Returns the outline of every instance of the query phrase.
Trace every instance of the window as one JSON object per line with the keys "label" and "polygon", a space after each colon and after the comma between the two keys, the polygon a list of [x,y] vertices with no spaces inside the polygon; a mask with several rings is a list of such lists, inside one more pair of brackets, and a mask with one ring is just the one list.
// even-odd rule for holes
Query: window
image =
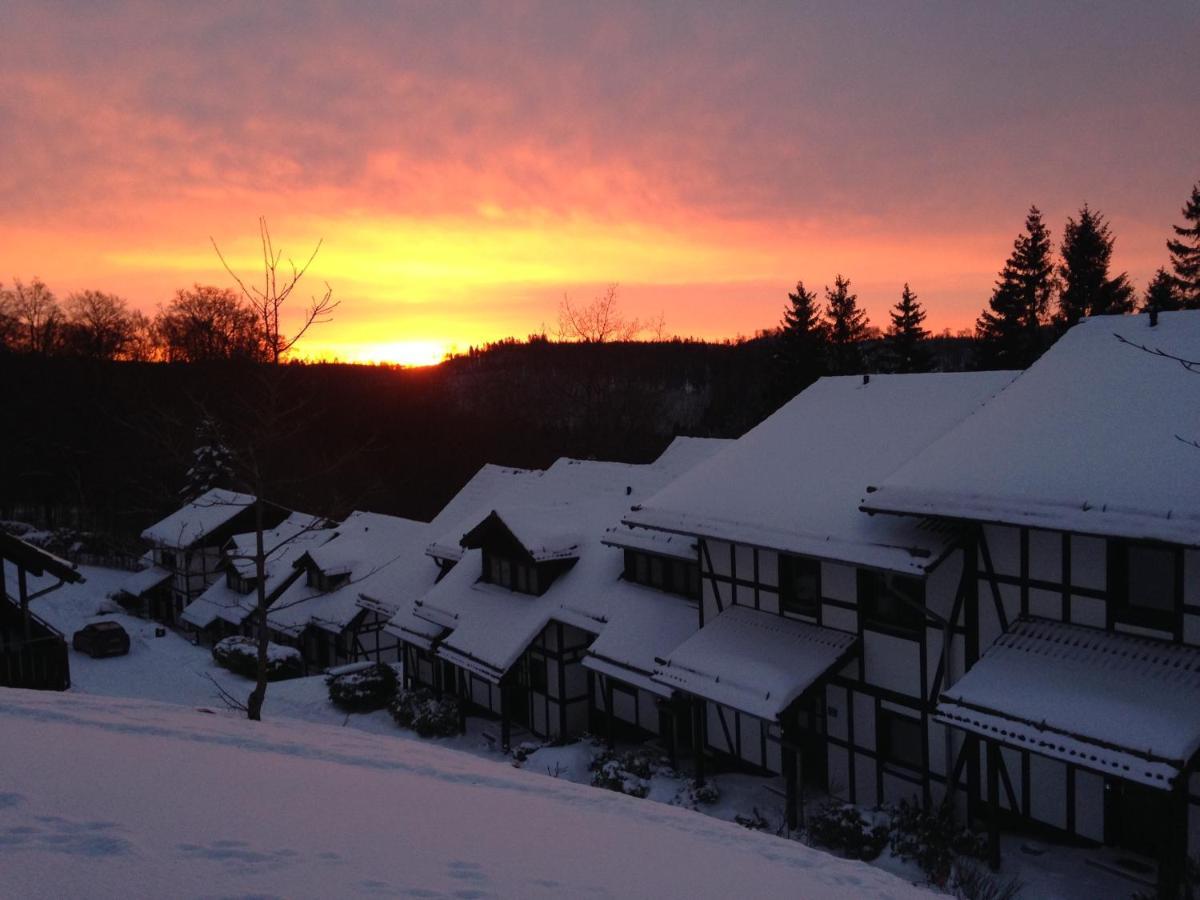
{"label": "window", "polygon": [[881,707],[878,714],[877,725],[877,738],[879,754],[884,761],[909,768],[924,769],[924,761],[921,720]]}
{"label": "window", "polygon": [[1110,544],[1110,574],[1112,599],[1122,618],[1138,624],[1161,628],[1173,628],[1176,610],[1177,588],[1177,551],[1169,548],[1146,544],[1115,542]]}
{"label": "window", "polygon": [[248,594],[254,589],[256,582],[255,578],[244,576],[231,566],[227,571],[226,583],[229,588],[241,594]]}
{"label": "window", "polygon": [[517,592],[538,595],[542,594],[544,577],[536,564],[513,560],[505,557],[490,554],[486,557],[483,576],[486,581]]}
{"label": "window", "polygon": [[690,561],[665,557],[634,550],[625,549],[624,576],[626,580],[697,600],[700,594],[699,564]]}
{"label": "window", "polygon": [[544,694],[548,694],[548,664],[545,656],[531,655],[528,657],[529,675],[529,686],[532,691]]}
{"label": "window", "polygon": [[924,624],[925,587],[923,581],[919,579],[874,571],[859,570],[857,577],[858,603],[866,623],[872,627],[909,636],[919,633]]}
{"label": "window", "polygon": [[779,563],[780,604],[783,612],[816,617],[821,596],[821,568],[818,560],[808,558],[780,555]]}
{"label": "window", "polygon": [[165,550],[160,550],[160,562],[163,567],[169,569],[177,569],[177,559],[176,555],[173,551]]}

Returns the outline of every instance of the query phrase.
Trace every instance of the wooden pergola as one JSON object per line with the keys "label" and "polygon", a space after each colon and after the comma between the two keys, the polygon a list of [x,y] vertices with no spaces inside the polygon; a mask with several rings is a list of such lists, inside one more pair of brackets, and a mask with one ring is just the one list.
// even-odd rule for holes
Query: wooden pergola
{"label": "wooden pergola", "polygon": [[[0,686],[63,690],[71,686],[66,643],[64,636],[30,610],[30,601],[64,584],[83,581],[83,577],[70,563],[12,535],[0,532],[0,618]],[[29,574],[38,577],[48,575],[56,579],[54,584],[31,593],[29,589]],[[7,570],[8,565],[15,567],[17,593],[14,598],[8,593]]]}

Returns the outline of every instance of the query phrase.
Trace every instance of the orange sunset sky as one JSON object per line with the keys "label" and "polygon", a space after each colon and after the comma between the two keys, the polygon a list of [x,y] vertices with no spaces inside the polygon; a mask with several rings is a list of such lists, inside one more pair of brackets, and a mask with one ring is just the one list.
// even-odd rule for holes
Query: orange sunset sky
{"label": "orange sunset sky", "polygon": [[584,300],[615,281],[627,315],[665,318],[668,333],[715,339],[749,334],[777,323],[790,286],[799,278],[818,288],[845,272],[878,326],[906,280],[919,293],[935,330],[971,327],[1031,203],[1040,205],[1058,238],[1065,218],[1086,201],[1108,215],[1117,239],[1114,262],[1140,289],[1167,257],[1163,242],[1200,170],[1200,8],[1193,0],[1153,3],[673,3],[69,3],[8,1],[0,6],[0,281],[41,276],[60,297],[85,286],[114,291],[149,313],[176,288],[196,282],[232,285],[208,243],[214,237],[240,272],[255,271],[257,216],[267,215],[278,244],[298,257],[325,238],[310,276],[314,291],[327,279],[342,306],[300,347],[302,354],[421,362],[474,343],[553,328],[562,295]]}

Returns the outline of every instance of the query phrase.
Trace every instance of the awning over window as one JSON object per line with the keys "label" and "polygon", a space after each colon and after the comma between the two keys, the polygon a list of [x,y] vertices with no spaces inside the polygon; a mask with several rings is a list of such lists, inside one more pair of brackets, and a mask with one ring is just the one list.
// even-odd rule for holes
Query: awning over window
{"label": "awning over window", "polygon": [[121,583],[118,592],[125,593],[135,597],[140,597],[163,584],[172,577],[172,573],[166,569],[158,566],[153,566],[132,574]]}
{"label": "awning over window", "polygon": [[652,678],[661,684],[770,721],[776,721],[782,712],[828,671],[837,667],[855,648],[856,635],[736,605],[727,609],[681,644],[658,666]]}
{"label": "awning over window", "polygon": [[1200,747],[1200,648],[1035,618],[1023,618],[1012,625],[959,681],[941,693],[936,715],[940,721],[1010,746],[1025,749],[1112,776],[1168,790]]}

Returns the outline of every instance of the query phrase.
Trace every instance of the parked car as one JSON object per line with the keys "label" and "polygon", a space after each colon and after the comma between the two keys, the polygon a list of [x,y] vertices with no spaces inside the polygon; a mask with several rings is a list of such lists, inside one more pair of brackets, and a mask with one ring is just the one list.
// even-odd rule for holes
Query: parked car
{"label": "parked car", "polygon": [[72,644],[76,651],[87,654],[94,658],[124,655],[130,651],[130,639],[128,634],[120,624],[114,621],[101,621],[88,624],[73,635]]}

